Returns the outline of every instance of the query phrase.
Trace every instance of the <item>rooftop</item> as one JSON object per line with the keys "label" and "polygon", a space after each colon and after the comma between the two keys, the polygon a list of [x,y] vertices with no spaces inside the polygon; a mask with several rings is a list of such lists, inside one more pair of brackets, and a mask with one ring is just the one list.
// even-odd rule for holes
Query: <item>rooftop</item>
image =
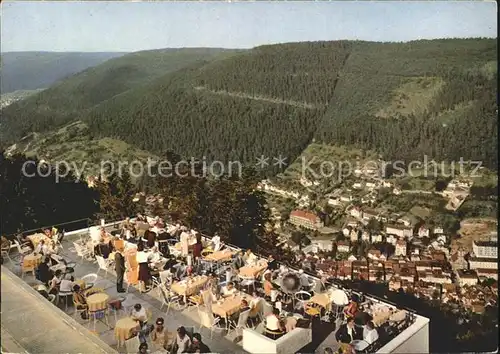
{"label": "rooftop", "polygon": [[494,247],[496,248],[498,244],[498,242],[494,241],[479,241],[473,240],[474,244],[479,247]]}

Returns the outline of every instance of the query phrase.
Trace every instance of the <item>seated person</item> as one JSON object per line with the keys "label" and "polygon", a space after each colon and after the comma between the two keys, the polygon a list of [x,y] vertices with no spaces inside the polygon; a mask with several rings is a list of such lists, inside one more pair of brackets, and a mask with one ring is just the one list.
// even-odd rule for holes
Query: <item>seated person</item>
{"label": "seated person", "polygon": [[347,318],[347,323],[341,325],[335,334],[335,337],[338,342],[348,344],[352,342],[353,340],[357,339],[361,339],[362,335],[354,324],[354,320],[351,316],[350,318]]}
{"label": "seated person", "polygon": [[369,344],[371,344],[378,340],[379,335],[377,330],[374,325],[373,321],[368,321],[365,326],[364,330],[363,331],[363,340],[364,340]]}
{"label": "seated person", "polygon": [[49,247],[45,244],[45,240],[41,240],[38,244],[34,250],[34,253],[39,254],[48,255],[49,253]]}
{"label": "seated person", "polygon": [[49,293],[56,295],[59,291],[59,287],[61,282],[62,276],[62,272],[59,268],[54,274],[54,276],[49,283]]}
{"label": "seated person", "polygon": [[257,260],[258,258],[253,253],[251,249],[247,249],[246,253],[245,251],[244,259],[247,265],[248,264],[254,264]]}
{"label": "seated person", "polygon": [[139,346],[139,349],[138,354],[146,354],[150,353],[149,349],[148,348],[148,344],[145,342],[141,342]]}
{"label": "seated person", "polygon": [[233,281],[233,279],[237,279],[238,277],[238,270],[234,264],[233,265],[227,268],[226,271],[226,282],[228,283]]}
{"label": "seated person", "polygon": [[53,276],[52,272],[49,267],[50,267],[50,257],[44,257],[43,261],[38,267],[35,274],[37,279],[46,285],[48,285],[50,280],[54,277]]}
{"label": "seated person", "polygon": [[222,288],[222,295],[225,297],[231,296],[237,292],[237,290],[234,286],[234,284],[233,282],[229,282],[227,285]]}
{"label": "seated person", "polygon": [[261,300],[264,300],[257,294],[258,293],[254,291],[252,295],[253,297],[250,302],[249,305],[249,306],[251,310],[249,316],[249,318],[253,318],[257,317],[260,311],[260,309],[259,305]]}
{"label": "seated person", "polygon": [[[73,301],[75,304],[77,309],[79,310],[83,310],[88,308],[86,300],[86,298],[83,291],[79,285],[75,284],[73,287]],[[83,311],[81,315],[82,319],[87,319],[88,315],[87,311]]]}
{"label": "seated person", "polygon": [[266,326],[265,325],[266,332],[266,336],[273,339],[277,339],[282,336],[285,332],[285,327],[282,321],[280,320],[279,315],[280,311],[276,308],[273,308],[273,312],[265,318]]}
{"label": "seated person", "polygon": [[20,235],[20,239],[21,245],[22,247],[27,246],[33,250],[35,249],[33,242],[28,238],[28,235],[24,235],[22,234]]}
{"label": "seated person", "polygon": [[278,276],[283,276],[289,272],[288,268],[286,266],[282,265],[281,265],[279,269]]}
{"label": "seated person", "polygon": [[177,334],[171,347],[170,349],[169,347],[169,352],[175,354],[179,354],[183,353],[188,352],[191,346],[191,341],[189,337],[185,328],[185,327],[182,326],[177,329]]}
{"label": "seated person", "polygon": [[129,217],[128,216],[122,224],[121,223],[121,228],[124,229],[129,229],[134,226],[133,225],[131,222]]}
{"label": "seated person", "polygon": [[192,351],[195,353],[211,353],[211,351],[207,345],[203,342],[202,341],[201,336],[199,333],[195,333],[193,334],[192,345]]}
{"label": "seated person", "polygon": [[101,238],[99,243],[95,246],[94,250],[94,254],[100,256],[101,256],[105,259],[109,259],[108,258],[112,250],[112,246],[110,245],[111,241],[108,243],[104,242],[104,240],[105,239]]}
{"label": "seated person", "polygon": [[153,349],[158,350],[167,349],[168,341],[168,332],[167,328],[164,327],[164,319],[160,317],[155,321],[155,326],[153,330],[150,335],[151,335],[151,340],[153,345]]}
{"label": "seated person", "polygon": [[238,269],[244,266],[245,264],[244,255],[243,251],[239,251],[235,257],[234,262],[233,260],[233,265]]}
{"label": "seated person", "polygon": [[65,278],[61,279],[59,287],[59,290],[60,292],[69,293],[73,291],[74,283],[74,278],[75,277],[71,276],[67,279]]}
{"label": "seated person", "polygon": [[147,315],[146,310],[141,304],[137,303],[138,304],[135,304],[131,312],[131,315],[129,316],[133,317],[131,318],[137,321],[141,324],[141,328],[144,323],[147,322]]}
{"label": "seated person", "polygon": [[[159,272],[160,279],[163,284],[171,284],[173,281],[174,274],[176,273],[176,268],[172,265],[171,267],[166,270]],[[167,266],[166,264],[165,267]]]}
{"label": "seated person", "polygon": [[348,306],[344,309],[344,313],[346,317],[350,318],[354,318],[356,315],[358,311],[358,306],[357,302],[352,299],[351,300]]}
{"label": "seated person", "polygon": [[150,253],[149,260],[151,263],[155,264],[161,261],[163,257],[162,256],[158,249],[158,247],[154,246],[153,246]]}
{"label": "seated person", "polygon": [[238,322],[239,316],[241,313],[246,311],[250,309],[249,305],[247,300],[243,299],[241,301],[239,310],[235,312],[235,313],[231,315],[231,321],[235,322],[236,323]]}

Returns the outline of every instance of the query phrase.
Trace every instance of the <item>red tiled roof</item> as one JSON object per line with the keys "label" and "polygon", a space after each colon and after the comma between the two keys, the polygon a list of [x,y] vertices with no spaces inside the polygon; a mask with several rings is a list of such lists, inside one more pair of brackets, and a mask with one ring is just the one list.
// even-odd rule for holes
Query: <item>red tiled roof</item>
{"label": "red tiled roof", "polygon": [[315,214],[308,212],[300,210],[295,210],[291,212],[290,216],[306,219],[314,223],[315,222],[319,219]]}

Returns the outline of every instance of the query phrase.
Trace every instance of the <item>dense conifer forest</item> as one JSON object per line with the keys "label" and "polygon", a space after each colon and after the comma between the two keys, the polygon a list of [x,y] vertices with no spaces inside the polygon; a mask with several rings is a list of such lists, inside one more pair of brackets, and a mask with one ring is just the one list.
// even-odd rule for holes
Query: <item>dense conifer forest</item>
{"label": "dense conifer forest", "polygon": [[49,130],[77,119],[85,121],[95,135],[114,137],[160,155],[169,149],[183,156],[225,161],[236,160],[254,164],[256,157],[284,155],[292,162],[313,139],[317,142],[348,145],[375,150],[388,160],[421,158],[425,155],[440,160],[481,160],[486,167],[497,169],[497,102],[496,39],[447,39],[443,40],[424,40],[405,43],[381,43],[349,41],[294,43],[261,46],[251,50],[194,60],[188,67],[160,76],[161,70],[156,71],[153,81],[130,86],[127,81],[133,73],[126,66],[114,67],[109,65],[99,82],[94,74],[92,86],[80,75],[78,85],[59,84],[69,90],[47,90],[27,100],[15,104],[3,110],[1,142],[12,143],[29,132]]}

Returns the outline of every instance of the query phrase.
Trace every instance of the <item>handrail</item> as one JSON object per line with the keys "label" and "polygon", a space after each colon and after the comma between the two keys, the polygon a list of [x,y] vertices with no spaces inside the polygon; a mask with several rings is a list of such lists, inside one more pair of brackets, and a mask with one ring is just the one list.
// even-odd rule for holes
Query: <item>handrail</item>
{"label": "handrail", "polygon": [[81,218],[83,219],[79,219],[61,223],[38,227],[33,229],[27,230],[25,230],[11,234],[4,236],[9,240],[19,235],[24,235],[29,233],[33,233],[44,229],[55,227],[59,229],[63,226],[71,224],[74,224],[79,223],[85,221],[87,222],[87,227],[89,226],[92,221],[90,218]]}

